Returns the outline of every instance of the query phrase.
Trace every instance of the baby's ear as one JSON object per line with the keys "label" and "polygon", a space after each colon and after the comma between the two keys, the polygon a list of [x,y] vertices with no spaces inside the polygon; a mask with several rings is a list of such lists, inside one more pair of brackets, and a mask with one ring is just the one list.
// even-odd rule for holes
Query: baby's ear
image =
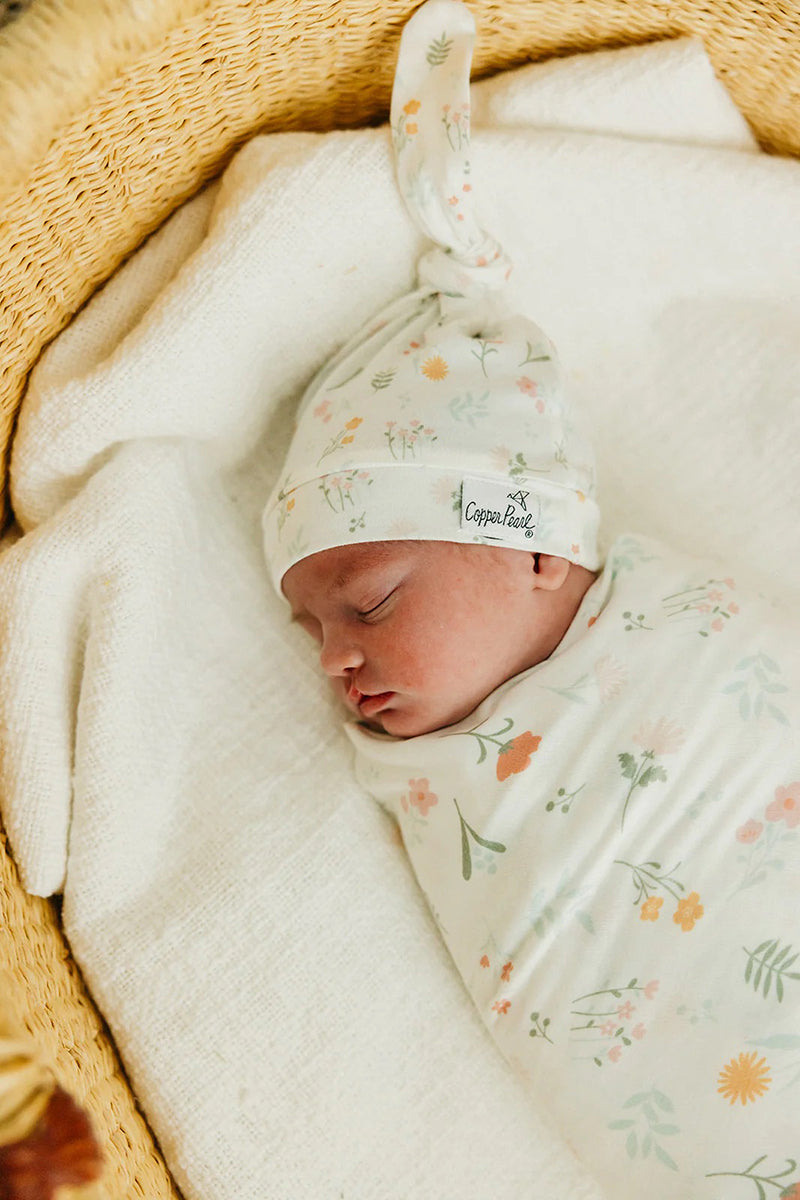
{"label": "baby's ear", "polygon": [[563,558],[547,554],[537,553],[531,555],[531,563],[534,588],[542,588],[546,590],[557,590],[563,585],[569,573],[570,565],[569,561]]}

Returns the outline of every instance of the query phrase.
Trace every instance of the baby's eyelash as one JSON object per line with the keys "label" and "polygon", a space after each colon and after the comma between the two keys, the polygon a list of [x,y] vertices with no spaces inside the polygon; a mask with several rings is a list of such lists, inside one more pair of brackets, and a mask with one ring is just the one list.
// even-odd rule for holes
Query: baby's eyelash
{"label": "baby's eyelash", "polygon": [[383,606],[394,594],[397,589],[394,588],[380,601],[368,609],[359,611],[358,614],[359,618],[363,619],[367,619],[377,614]]}

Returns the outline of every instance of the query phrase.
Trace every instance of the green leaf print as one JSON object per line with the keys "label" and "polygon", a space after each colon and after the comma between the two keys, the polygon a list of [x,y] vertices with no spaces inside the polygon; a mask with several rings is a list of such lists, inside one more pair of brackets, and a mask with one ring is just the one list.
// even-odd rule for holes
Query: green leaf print
{"label": "green leaf print", "polygon": [[506,852],[506,846],[498,842],[491,841],[482,837],[467,823],[462,814],[455,797],[454,801],[460,822],[462,858],[462,875],[465,881],[469,881],[472,875],[472,858],[470,844],[470,836],[476,844],[493,853],[497,854]]}
{"label": "green leaf print", "polygon": [[458,421],[464,421],[474,428],[476,419],[488,417],[489,411],[487,402],[489,395],[488,391],[476,399],[468,392],[463,396],[456,396],[448,402],[448,410],[453,418]]}
{"label": "green leaf print", "polygon": [[551,355],[548,353],[542,353],[540,347],[534,347],[530,341],[526,341],[526,356],[518,366],[521,367],[531,362],[536,362],[551,361]]}
{"label": "green leaf print", "polygon": [[757,1200],[767,1200],[767,1193],[765,1185],[769,1184],[778,1190],[781,1196],[791,1192],[789,1180],[781,1184],[777,1180],[784,1180],[798,1169],[796,1160],[787,1157],[786,1161],[787,1165],[782,1172],[777,1171],[770,1175],[756,1173],[756,1169],[765,1161],[767,1155],[763,1154],[742,1171],[722,1171],[707,1173],[706,1178],[721,1177],[736,1177],[750,1180],[755,1184]]}
{"label": "green leaf print", "polygon": [[626,1152],[630,1158],[650,1156],[650,1152],[665,1166],[674,1171],[678,1170],[677,1164],[659,1141],[662,1137],[674,1136],[680,1132],[680,1126],[671,1122],[664,1122],[656,1111],[656,1105],[664,1109],[664,1101],[672,1110],[672,1104],[665,1095],[656,1089],[645,1092],[637,1092],[621,1105],[624,1111],[638,1109],[636,1116],[616,1119],[608,1124],[608,1128],[626,1133]]}
{"label": "green leaf print", "polygon": [[377,372],[372,378],[371,383],[373,390],[377,391],[388,388],[391,384],[394,378],[396,371],[395,367],[386,370]]}
{"label": "green leaf print", "polygon": [[748,958],[744,976],[746,982],[752,982],[753,989],[758,992],[760,987],[765,999],[769,996],[774,981],[775,987],[775,995],[778,1002],[782,1002],[784,994],[784,980],[800,980],[800,972],[789,970],[800,955],[800,951],[791,954],[792,948],[791,944],[787,944],[783,949],[779,949],[779,940],[768,939],[752,950],[742,947]]}
{"label": "green leaf print", "polygon": [[551,1021],[549,1017],[542,1018],[539,1012],[533,1012],[530,1014],[531,1026],[529,1033],[530,1038],[542,1038],[551,1044],[554,1044],[547,1031]]}
{"label": "green leaf print", "polygon": [[780,668],[771,657],[762,652],[741,659],[734,669],[738,677],[721,689],[722,694],[737,697],[740,720],[747,722],[767,714],[780,725],[788,726],[789,722],[784,712],[772,701],[775,696],[788,692],[789,688],[774,677],[781,674]]}
{"label": "green leaf print", "polygon": [[445,30],[440,38],[434,39],[429,45],[426,55],[426,60],[431,67],[435,67],[443,65],[452,49],[453,43],[452,39],[448,39]]}

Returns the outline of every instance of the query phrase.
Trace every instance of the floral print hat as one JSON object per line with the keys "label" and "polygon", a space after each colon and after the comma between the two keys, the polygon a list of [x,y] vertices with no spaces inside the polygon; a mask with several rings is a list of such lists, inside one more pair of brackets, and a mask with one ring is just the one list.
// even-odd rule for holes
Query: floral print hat
{"label": "floral print hat", "polygon": [[418,289],[391,304],[322,368],[305,393],[284,470],[263,514],[265,552],[275,586],[294,563],[324,549],[359,542],[414,539],[493,544],[560,556],[593,570],[599,566],[592,450],[575,429],[567,411],[554,346],[532,321],[511,311],[505,291],[512,264],[498,243],[479,226],[474,213],[469,160],[469,76],[475,28],[469,9],[458,0],[427,0],[406,25],[402,36],[391,106],[391,125],[399,186],[411,215],[435,244],[418,262]]}

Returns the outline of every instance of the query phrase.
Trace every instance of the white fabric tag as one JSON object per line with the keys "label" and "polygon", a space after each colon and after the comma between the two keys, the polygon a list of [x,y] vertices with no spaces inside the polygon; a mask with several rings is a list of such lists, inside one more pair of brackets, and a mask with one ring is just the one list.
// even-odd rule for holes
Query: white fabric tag
{"label": "white fabric tag", "polygon": [[540,502],[536,494],[522,484],[517,484],[513,481],[502,481],[466,476],[462,482],[460,526],[486,538],[516,545],[529,544],[535,539],[540,515]]}

